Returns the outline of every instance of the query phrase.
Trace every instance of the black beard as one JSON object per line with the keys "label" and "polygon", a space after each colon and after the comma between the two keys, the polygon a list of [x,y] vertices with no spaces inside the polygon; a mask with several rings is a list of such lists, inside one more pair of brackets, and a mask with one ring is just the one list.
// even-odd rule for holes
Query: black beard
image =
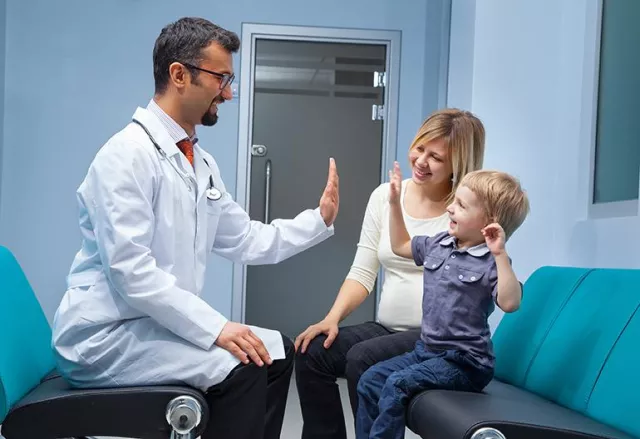
{"label": "black beard", "polygon": [[204,126],[212,126],[216,124],[218,120],[218,116],[219,115],[208,112],[203,115],[203,116],[201,120],[201,124]]}
{"label": "black beard", "polygon": [[206,113],[202,116],[201,123],[204,126],[212,126],[216,124],[218,120],[217,112],[213,114],[210,110],[212,105],[219,105],[225,101],[219,97],[218,95],[212,102],[209,108]]}

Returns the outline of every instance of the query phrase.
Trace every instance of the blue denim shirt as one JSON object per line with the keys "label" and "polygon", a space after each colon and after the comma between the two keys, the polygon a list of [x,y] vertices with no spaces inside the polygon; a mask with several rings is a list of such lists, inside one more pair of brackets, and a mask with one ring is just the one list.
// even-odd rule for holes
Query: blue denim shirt
{"label": "blue denim shirt", "polygon": [[469,355],[482,366],[494,368],[494,355],[488,318],[495,308],[494,302],[497,294],[497,269],[495,261],[487,246],[483,244],[466,249],[457,249],[456,240],[445,231],[431,237],[425,236],[417,236],[412,239],[412,253],[416,264],[424,266],[423,287],[423,311],[421,337],[427,348],[434,350],[459,350]]}

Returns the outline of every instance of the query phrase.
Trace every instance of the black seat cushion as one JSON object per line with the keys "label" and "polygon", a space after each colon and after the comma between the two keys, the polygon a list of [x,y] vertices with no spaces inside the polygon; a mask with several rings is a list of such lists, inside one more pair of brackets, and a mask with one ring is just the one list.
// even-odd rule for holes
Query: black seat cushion
{"label": "black seat cushion", "polygon": [[563,407],[514,386],[495,380],[487,386],[483,393],[473,393],[437,390],[425,391],[414,398],[408,407],[407,420],[410,429],[425,439],[468,439],[477,428],[486,427],[493,427],[501,431],[507,438],[530,439],[565,439],[584,438],[632,439],[632,437],[576,412]]}
{"label": "black seat cushion", "polygon": [[2,435],[7,439],[52,439],[83,436],[110,436],[149,439],[167,439],[170,435],[171,429],[165,418],[167,404],[174,398],[180,396],[191,396],[200,402],[203,411],[201,423],[198,427],[196,436],[200,435],[206,426],[209,416],[208,406],[201,392],[193,388],[177,386],[159,386],[98,389],[72,389],[65,380],[57,375],[45,380],[12,408],[2,425]]}

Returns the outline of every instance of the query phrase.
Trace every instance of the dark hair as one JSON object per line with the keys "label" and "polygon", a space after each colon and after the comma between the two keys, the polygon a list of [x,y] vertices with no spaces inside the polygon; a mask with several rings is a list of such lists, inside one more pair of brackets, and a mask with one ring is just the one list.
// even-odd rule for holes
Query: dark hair
{"label": "dark hair", "polygon": [[[218,26],[205,19],[199,18],[185,17],[164,27],[156,40],[153,52],[153,60],[155,87],[156,93],[164,93],[169,81],[169,66],[174,62],[188,63],[197,66],[202,59],[202,50],[214,42],[219,44],[230,53],[238,52],[240,41],[236,33],[229,31]],[[197,77],[199,72],[194,69],[189,69],[193,77]]]}

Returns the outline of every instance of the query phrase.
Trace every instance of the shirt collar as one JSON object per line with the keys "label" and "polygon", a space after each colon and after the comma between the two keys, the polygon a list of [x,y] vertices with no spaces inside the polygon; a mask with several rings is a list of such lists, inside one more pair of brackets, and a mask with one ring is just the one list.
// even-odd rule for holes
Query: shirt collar
{"label": "shirt collar", "polygon": [[[465,250],[466,252],[475,257],[481,257],[485,255],[489,252],[489,249],[485,243],[483,243],[472,247]],[[440,245],[444,246],[448,246],[453,245],[453,247],[457,249],[457,241],[455,237],[449,235],[449,236],[440,241]]]}
{"label": "shirt collar", "polygon": [[197,133],[194,132],[193,136],[189,137],[184,129],[174,120],[156,103],[152,98],[147,107],[147,109],[157,117],[168,132],[172,140],[176,144],[182,140],[189,138],[194,145],[198,142]]}

